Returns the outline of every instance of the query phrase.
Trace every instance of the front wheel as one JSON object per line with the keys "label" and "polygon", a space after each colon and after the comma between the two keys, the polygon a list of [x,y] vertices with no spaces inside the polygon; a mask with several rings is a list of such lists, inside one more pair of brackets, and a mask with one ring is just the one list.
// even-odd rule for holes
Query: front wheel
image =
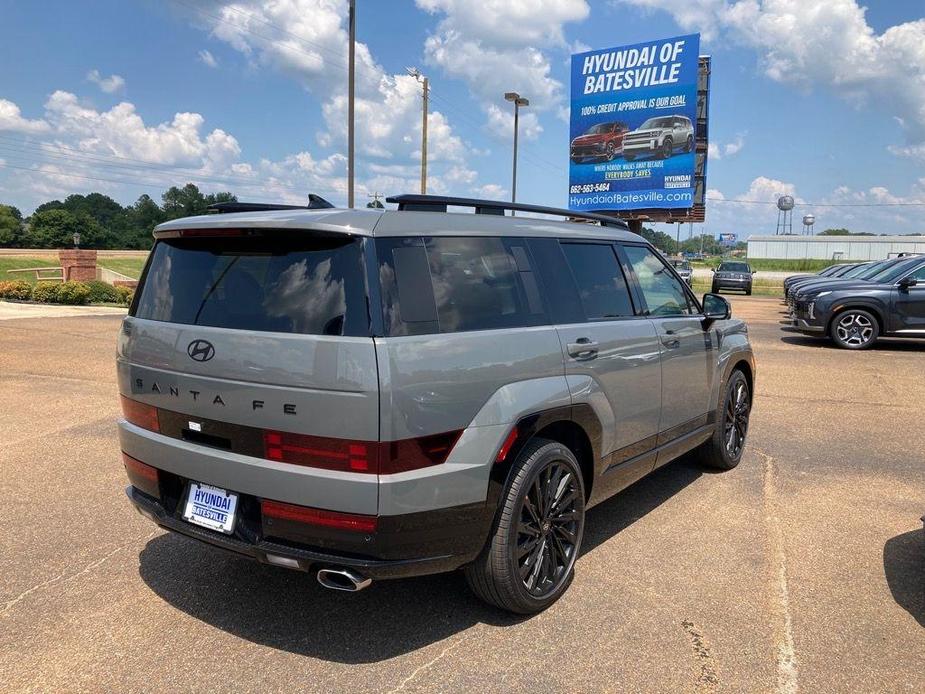
{"label": "front wheel", "polygon": [[606,151],[606,160],[611,161],[616,157],[616,148],[615,144],[611,142],[607,144]]}
{"label": "front wheel", "polygon": [[720,404],[716,426],[712,437],[697,449],[701,463],[707,466],[724,470],[730,470],[739,464],[744,448],[748,427],[751,405],[751,397],[747,380],[742,370],[736,369],[732,373],[725,387],[723,400]]}
{"label": "front wheel", "polygon": [[711,287],[711,293],[719,293],[719,288],[714,282]]}
{"label": "front wheel", "polygon": [[663,144],[659,153],[659,158],[666,159],[672,156],[673,152],[673,142],[670,137],[666,138]]}
{"label": "front wheel", "polygon": [[510,481],[500,507],[492,535],[478,558],[464,570],[467,580],[474,593],[490,604],[518,614],[532,614],[544,610],[559,598],[570,585],[583,533],[585,504],[583,480],[579,465],[572,451],[560,443],[544,439],[533,439],[519,456],[510,474]]}
{"label": "front wheel", "polygon": [[833,319],[830,329],[830,336],[839,347],[858,350],[867,348],[873,345],[879,336],[879,326],[876,318],[867,311],[859,309],[849,309],[839,314]]}

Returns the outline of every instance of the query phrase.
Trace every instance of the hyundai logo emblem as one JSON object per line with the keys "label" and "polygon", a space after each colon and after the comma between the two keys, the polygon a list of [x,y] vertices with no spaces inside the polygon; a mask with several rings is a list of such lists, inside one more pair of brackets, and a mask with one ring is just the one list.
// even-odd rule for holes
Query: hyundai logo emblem
{"label": "hyundai logo emblem", "polygon": [[187,350],[189,357],[195,361],[202,362],[208,361],[214,357],[215,351],[214,346],[209,342],[198,338],[190,343]]}

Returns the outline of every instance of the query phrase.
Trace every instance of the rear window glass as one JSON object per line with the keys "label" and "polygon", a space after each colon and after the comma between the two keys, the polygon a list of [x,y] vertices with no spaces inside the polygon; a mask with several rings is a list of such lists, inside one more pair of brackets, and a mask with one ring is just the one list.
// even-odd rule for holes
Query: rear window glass
{"label": "rear window glass", "polygon": [[350,237],[317,236],[303,232],[291,235],[279,233],[240,238],[204,238],[160,240],[155,246],[135,311],[137,318],[175,323],[236,329],[320,335],[369,335],[364,275],[361,260],[361,240]]}
{"label": "rear window glass", "polygon": [[598,320],[632,316],[634,312],[626,281],[611,244],[572,243],[563,243],[562,247],[572,272],[586,317],[590,320]]}

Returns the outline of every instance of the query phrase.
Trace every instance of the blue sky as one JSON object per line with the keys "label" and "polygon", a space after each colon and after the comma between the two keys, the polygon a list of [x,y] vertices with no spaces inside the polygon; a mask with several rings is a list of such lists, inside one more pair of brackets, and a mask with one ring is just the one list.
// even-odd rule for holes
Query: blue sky
{"label": "blue sky", "polygon": [[[818,228],[845,226],[857,231],[925,233],[925,9],[920,0],[881,1],[864,8],[845,0],[358,0],[358,201],[365,204],[367,192],[417,192],[419,177],[420,105],[418,86],[404,68],[416,65],[431,78],[430,191],[462,195],[509,196],[511,114],[502,92],[515,89],[532,100],[522,119],[518,199],[560,207],[567,204],[569,54],[700,30],[703,52],[713,55],[707,221],[693,232],[774,233],[776,195],[791,192],[798,200],[797,213],[815,212]],[[156,197],[169,185],[194,180],[207,190],[233,190],[242,199],[298,202],[314,191],[338,203],[345,202],[345,0],[169,0],[22,3],[3,0],[4,40],[0,45],[0,200],[28,211],[48,199],[97,189],[127,204],[146,192]]]}

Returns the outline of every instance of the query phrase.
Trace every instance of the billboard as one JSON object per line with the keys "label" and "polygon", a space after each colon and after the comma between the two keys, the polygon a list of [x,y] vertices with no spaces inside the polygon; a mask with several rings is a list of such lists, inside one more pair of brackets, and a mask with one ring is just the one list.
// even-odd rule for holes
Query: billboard
{"label": "billboard", "polygon": [[737,235],[734,233],[719,233],[719,239],[722,246],[727,247],[731,247],[736,245],[737,239]]}
{"label": "billboard", "polygon": [[[695,142],[698,138],[698,81],[699,33],[572,55],[571,86],[569,208],[581,211],[685,210],[694,207],[697,163]],[[705,162],[701,156],[700,177]]]}

